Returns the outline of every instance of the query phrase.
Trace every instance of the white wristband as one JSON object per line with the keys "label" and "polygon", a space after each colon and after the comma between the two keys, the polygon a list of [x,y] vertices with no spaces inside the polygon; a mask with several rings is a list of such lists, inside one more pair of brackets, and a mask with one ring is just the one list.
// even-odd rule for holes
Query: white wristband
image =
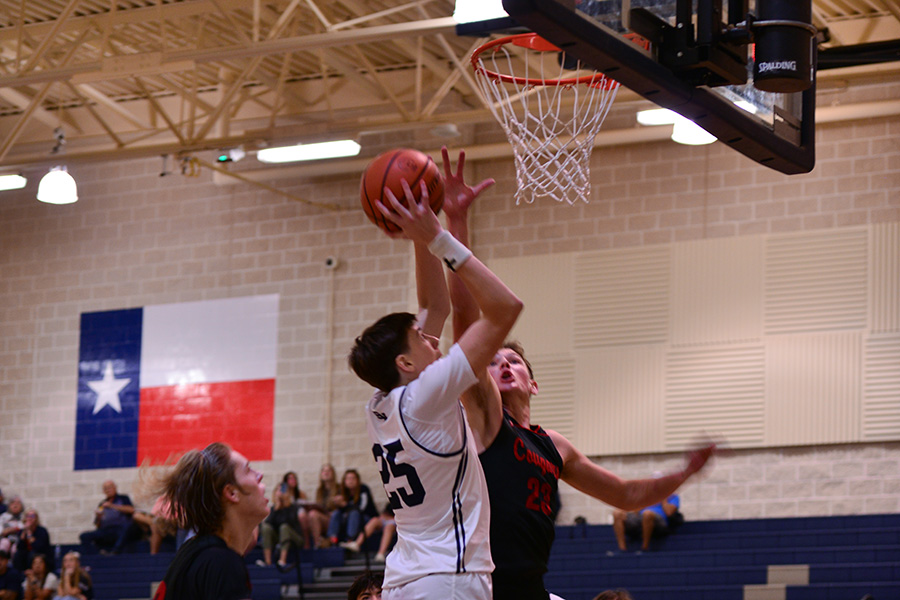
{"label": "white wristband", "polygon": [[455,271],[461,266],[473,255],[472,251],[454,237],[448,231],[444,230],[429,243],[428,248],[431,253],[444,261],[447,266],[451,271]]}

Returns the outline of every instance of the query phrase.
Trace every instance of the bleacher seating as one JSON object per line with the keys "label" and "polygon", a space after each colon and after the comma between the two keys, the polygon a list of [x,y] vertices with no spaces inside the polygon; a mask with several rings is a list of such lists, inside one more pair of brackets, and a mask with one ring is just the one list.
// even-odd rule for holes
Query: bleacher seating
{"label": "bleacher seating", "polygon": [[[850,516],[686,522],[674,535],[661,540],[654,540],[649,551],[638,554],[636,541],[624,554],[617,549],[611,526],[581,525],[558,527],[546,581],[547,589],[569,600],[590,600],[603,589],[626,588],[638,600],[745,600],[782,597],[786,600],[858,600],[868,593],[876,600],[900,599],[900,514]],[[796,572],[806,573],[802,566],[808,565],[808,581],[785,583],[773,580],[773,573],[783,573],[788,565],[800,565]]]}
{"label": "bleacher seating", "polygon": [[[673,536],[653,542],[650,551],[637,554],[635,541],[627,553],[618,551],[610,525],[559,526],[545,582],[548,590],[568,600],[590,600],[603,589],[626,588],[636,600],[745,600],[782,598],[786,600],[859,600],[869,593],[874,600],[900,600],[900,515],[853,516],[686,522]],[[145,542],[118,556],[83,554],[82,563],[89,567],[94,581],[96,600],[149,599],[151,584],[161,579],[174,553],[168,551],[150,557]],[[333,549],[299,552],[304,596],[308,600],[345,598],[350,581],[367,566],[358,555],[351,561],[343,549]],[[253,563],[262,556],[259,548],[246,557],[255,600],[275,600],[299,597],[296,568],[283,573],[272,567],[259,567]]]}

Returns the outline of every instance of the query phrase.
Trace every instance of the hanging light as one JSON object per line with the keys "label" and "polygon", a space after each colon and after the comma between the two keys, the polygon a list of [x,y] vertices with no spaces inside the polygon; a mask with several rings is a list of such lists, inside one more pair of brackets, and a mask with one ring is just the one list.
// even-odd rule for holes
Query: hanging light
{"label": "hanging light", "polygon": [[652,109],[637,112],[637,119],[640,124],[647,125],[663,125],[670,124],[674,127],[670,138],[677,143],[689,145],[704,145],[714,142],[718,139],[692,121],[675,112],[668,109]]}
{"label": "hanging light", "polygon": [[264,163],[276,163],[317,160],[332,158],[355,156],[360,153],[360,146],[355,140],[340,140],[327,142],[304,144],[299,144],[292,146],[278,147],[262,149],[257,151],[257,159]]}
{"label": "hanging light", "polygon": [[76,182],[72,176],[68,174],[65,166],[55,166],[41,179],[36,197],[40,201],[51,204],[68,204],[76,202],[78,199]]}
{"label": "hanging light", "polygon": [[21,175],[17,174],[6,174],[4,175],[0,175],[0,191],[20,189],[24,188],[27,183],[27,179]]}

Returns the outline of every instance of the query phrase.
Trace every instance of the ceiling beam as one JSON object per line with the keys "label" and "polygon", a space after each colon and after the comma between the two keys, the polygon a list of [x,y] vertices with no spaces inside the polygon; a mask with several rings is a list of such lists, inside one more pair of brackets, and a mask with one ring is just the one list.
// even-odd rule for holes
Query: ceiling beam
{"label": "ceiling beam", "polygon": [[[455,32],[455,21],[451,17],[371,27],[355,30],[323,33],[267,40],[250,45],[232,45],[161,53],[159,63],[152,68],[167,70],[167,66],[193,61],[197,63],[211,63],[246,58],[259,58],[289,52],[300,52],[365,43],[376,43],[395,39]],[[0,76],[0,87],[20,86],[59,80],[90,73],[92,81],[122,79],[122,73],[103,73],[103,61],[95,61],[89,63],[48,69],[36,72]]]}

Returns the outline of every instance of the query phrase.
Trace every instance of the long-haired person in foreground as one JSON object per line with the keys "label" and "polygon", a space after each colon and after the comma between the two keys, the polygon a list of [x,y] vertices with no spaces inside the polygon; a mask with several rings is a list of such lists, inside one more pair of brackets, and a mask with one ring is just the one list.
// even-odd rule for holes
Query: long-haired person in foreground
{"label": "long-haired person in foreground", "polygon": [[251,468],[246,458],[223,443],[214,443],[201,450],[191,450],[181,458],[171,473],[164,479],[162,492],[170,502],[172,516],[180,527],[195,531],[196,535],[180,548],[153,600],[244,600],[251,597],[250,580],[242,555],[256,542],[256,528],[269,512],[261,473]]}

